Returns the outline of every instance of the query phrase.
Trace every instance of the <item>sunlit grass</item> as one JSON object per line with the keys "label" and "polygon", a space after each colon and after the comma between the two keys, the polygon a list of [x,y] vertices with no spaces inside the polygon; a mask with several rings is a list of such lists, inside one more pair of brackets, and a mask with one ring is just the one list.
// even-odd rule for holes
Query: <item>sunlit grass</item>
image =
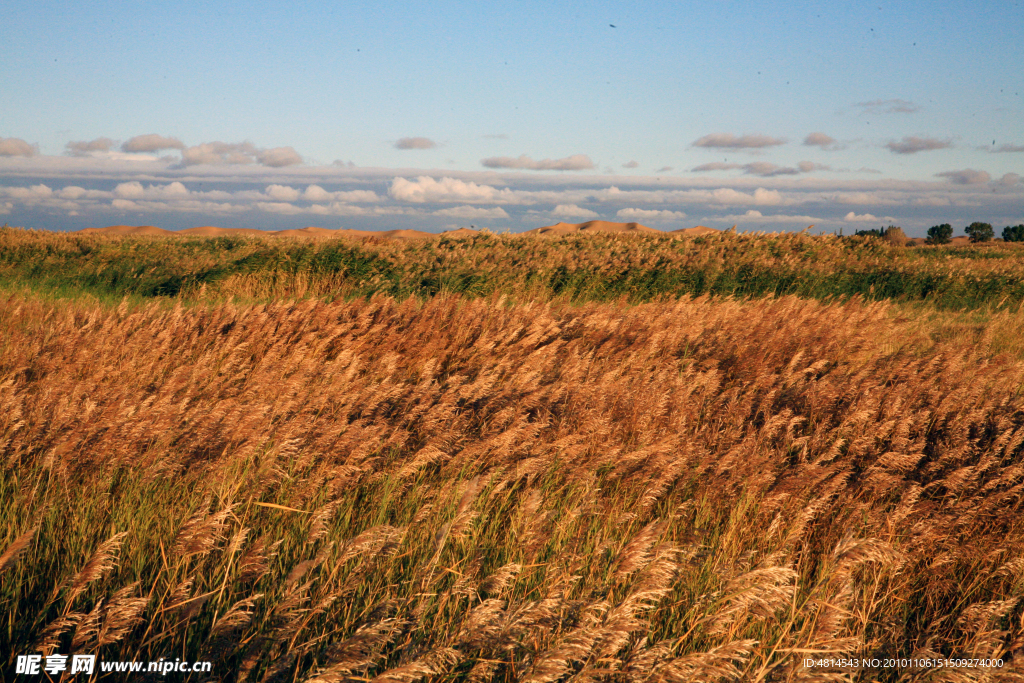
{"label": "sunlit grass", "polygon": [[[1020,650],[1024,555],[1020,517],[1024,443],[1024,366],[1004,353],[1019,348],[1019,312],[968,313],[884,302],[701,298],[629,305],[549,300],[517,303],[495,291],[488,297],[447,296],[242,304],[228,303],[49,301],[18,293],[0,301],[0,592],[6,672],[19,652],[96,652],[104,659],[209,659],[222,680],[726,680],[799,680],[801,652],[884,657],[963,655],[1011,659]],[[897,681],[905,670],[870,671],[872,679]]]}

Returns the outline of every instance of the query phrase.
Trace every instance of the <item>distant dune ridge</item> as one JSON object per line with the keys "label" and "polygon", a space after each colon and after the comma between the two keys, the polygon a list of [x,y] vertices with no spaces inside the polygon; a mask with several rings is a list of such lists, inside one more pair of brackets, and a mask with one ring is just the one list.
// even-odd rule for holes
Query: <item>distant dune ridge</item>
{"label": "distant dune ridge", "polygon": [[[299,229],[269,231],[247,228],[222,228],[214,226],[200,226],[173,232],[151,225],[141,226],[114,225],[103,228],[87,228],[77,232],[81,234],[99,234],[117,236],[191,236],[208,237],[231,236],[288,237],[315,239],[344,238],[364,240],[374,238],[391,239],[405,241],[449,237],[467,237],[480,234],[479,230],[464,227],[439,233],[405,229],[382,231],[369,231],[345,229],[326,229],[312,226]],[[722,232],[705,226],[698,226],[667,231],[658,230],[635,222],[622,223],[598,220],[575,224],[560,222],[556,224],[525,231],[522,235],[554,237],[580,233],[611,233],[656,234],[688,237]]]}
{"label": "distant dune ridge", "polygon": [[576,224],[561,222],[551,226],[542,227],[527,231],[523,234],[550,235],[563,235],[584,232],[640,233],[656,233],[663,232],[634,222],[620,223],[596,220]]}

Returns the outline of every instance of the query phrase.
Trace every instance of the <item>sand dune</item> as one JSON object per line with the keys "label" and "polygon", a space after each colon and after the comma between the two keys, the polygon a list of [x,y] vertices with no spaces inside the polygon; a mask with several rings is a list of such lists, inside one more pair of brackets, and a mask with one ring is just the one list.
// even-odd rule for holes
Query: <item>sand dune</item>
{"label": "sand dune", "polygon": [[401,240],[413,240],[428,239],[440,236],[434,233],[428,233],[423,231],[407,229],[397,229],[380,232],[377,236],[381,238]]}
{"label": "sand dune", "polygon": [[720,231],[713,228],[698,225],[691,228],[684,228],[671,231],[669,233],[683,236],[698,236],[708,234],[719,233]]}
{"label": "sand dune", "polygon": [[639,233],[657,234],[663,232],[634,222],[620,223],[598,220],[576,224],[561,222],[554,225],[542,227],[527,231],[522,234],[557,236],[583,232]]}
{"label": "sand dune", "polygon": [[290,237],[313,239],[326,239],[340,237],[363,237],[362,231],[340,230],[330,230],[312,226],[299,229],[290,229],[278,231],[256,231],[258,236],[267,236]]}
{"label": "sand dune", "polygon": [[116,225],[103,228],[87,228],[80,231],[83,234],[103,234],[120,236],[125,235],[160,236],[172,236],[176,233],[162,229],[158,227],[149,225],[141,226]]}
{"label": "sand dune", "polygon": [[451,237],[469,237],[480,234],[480,231],[464,227],[453,230],[443,231],[440,236]]}
{"label": "sand dune", "polygon": [[262,231],[254,229],[232,228],[227,229],[214,226],[201,226],[182,230],[175,233],[181,235],[199,236],[206,237],[213,237],[231,235],[249,235],[258,236],[264,233]]}

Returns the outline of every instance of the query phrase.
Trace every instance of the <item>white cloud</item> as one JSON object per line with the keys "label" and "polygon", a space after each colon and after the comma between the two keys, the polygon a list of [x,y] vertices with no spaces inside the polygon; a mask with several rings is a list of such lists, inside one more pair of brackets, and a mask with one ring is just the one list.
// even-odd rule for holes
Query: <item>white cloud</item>
{"label": "white cloud", "polygon": [[583,154],[577,154],[559,159],[550,159],[534,160],[525,154],[516,158],[506,157],[492,157],[481,160],[482,165],[489,168],[500,168],[534,170],[583,170],[594,169],[596,166],[588,156]]}
{"label": "white cloud", "polygon": [[503,203],[513,202],[514,194],[507,188],[499,190],[491,186],[468,182],[448,177],[437,180],[428,176],[420,176],[413,182],[399,176],[393,179],[388,193],[391,198],[400,201],[420,203],[427,202],[454,202]]}
{"label": "white cloud", "polygon": [[1020,174],[1012,173],[1007,173],[1002,176],[998,182],[999,185],[1006,186],[1013,186],[1019,183],[1021,178]]}
{"label": "white cloud", "polygon": [[796,203],[795,199],[787,199],[779,191],[758,188],[752,193],[744,192],[728,187],[712,189],[646,190],[622,190],[613,186],[603,190],[591,191],[588,195],[598,201],[623,204],[629,203],[660,204],[666,203],[689,204],[738,205],[753,205],[770,206]]}
{"label": "white cloud", "polygon": [[783,138],[776,138],[764,135],[747,134],[739,137],[726,133],[707,134],[692,143],[694,147],[716,148],[730,148],[734,149],[759,148],[782,145],[787,141]]}
{"label": "white cloud", "polygon": [[302,195],[303,199],[314,201],[327,201],[332,198],[332,194],[318,185],[309,185],[303,193]]}
{"label": "white cloud", "polygon": [[216,141],[182,149],[182,165],[187,166],[209,164],[252,164],[257,151],[254,145],[248,142],[236,143],[225,143]]}
{"label": "white cloud", "polygon": [[16,138],[0,138],[0,156],[6,156],[10,157],[17,156],[31,157],[38,154],[38,146],[30,144],[24,140]]}
{"label": "white cloud", "polygon": [[12,202],[5,202],[0,205],[0,214],[4,214],[12,212],[14,206]]}
{"label": "white cloud", "polygon": [[662,173],[669,172],[673,170],[673,167],[669,166],[663,166],[657,170],[657,173]]}
{"label": "white cloud", "polygon": [[559,204],[551,211],[551,215],[562,218],[597,218],[599,214],[591,210],[572,204]]}
{"label": "white cloud", "polygon": [[354,202],[377,202],[381,199],[375,192],[368,190],[358,190],[330,192],[318,185],[309,185],[303,193],[301,198],[305,200],[317,202],[329,201]]}
{"label": "white cloud", "polygon": [[182,183],[177,181],[163,185],[150,185],[144,188],[137,180],[118,184],[111,195],[120,199],[176,200],[184,199],[190,195],[189,191]]}
{"label": "white cloud", "polygon": [[27,188],[23,187],[0,187],[0,196],[5,196],[32,205],[36,204],[39,200],[46,199],[53,195],[53,190],[48,186],[44,184],[37,184]]}
{"label": "white cloud", "polygon": [[121,183],[116,186],[114,190],[114,195],[122,199],[129,199],[142,198],[144,194],[144,189],[141,183],[137,181],[131,181],[129,182]]}
{"label": "white cloud", "polygon": [[405,137],[400,139],[395,143],[394,148],[402,150],[419,150],[436,148],[437,144],[432,140],[425,137]]}
{"label": "white cloud", "polygon": [[216,141],[182,149],[181,166],[204,165],[244,165],[256,163],[273,168],[280,168],[303,163],[302,157],[291,147],[280,147],[268,149],[257,149],[251,142],[229,143]]}
{"label": "white cloud", "polygon": [[84,188],[77,186],[67,186],[58,192],[58,196],[62,198],[72,200],[79,199],[85,196],[87,192]]}
{"label": "white cloud", "polygon": [[271,213],[286,215],[293,215],[308,212],[310,209],[305,209],[286,202],[259,202],[255,205],[259,210]]}
{"label": "white cloud", "polygon": [[781,167],[769,162],[753,162],[744,165],[745,173],[765,177],[770,177],[784,175],[795,175],[800,172],[798,169],[790,167]]}
{"label": "white cloud", "polygon": [[927,138],[911,136],[905,136],[899,141],[891,141],[884,146],[895,154],[912,154],[924,151],[952,148],[953,144],[950,139],[942,140],[935,138]]}
{"label": "white cloud", "polygon": [[88,156],[96,152],[109,152],[117,144],[114,140],[105,137],[101,137],[90,141],[71,141],[66,144],[66,153],[75,156]]}
{"label": "white cloud", "polygon": [[745,221],[755,221],[759,223],[784,223],[807,224],[816,224],[822,220],[813,216],[799,215],[786,215],[782,214],[770,215],[765,215],[756,210],[749,210],[741,215],[732,215],[722,216],[723,220],[734,221],[738,223]]}
{"label": "white cloud", "polygon": [[211,214],[236,213],[246,210],[246,207],[225,203],[209,202],[197,200],[167,201],[158,201],[123,199],[118,198],[111,201],[111,206],[120,211],[130,211],[146,213],[152,212],[169,213],[181,212],[186,213],[207,213]]}
{"label": "white cloud", "polygon": [[170,149],[184,150],[185,146],[180,139],[172,137],[166,137],[156,134],[147,134],[132,137],[121,146],[122,152],[156,152],[161,150]]}
{"label": "white cloud", "polygon": [[635,160],[631,160],[622,164],[622,168],[630,169],[634,169],[639,167],[639,163]]}
{"label": "white cloud", "polygon": [[251,208],[261,211],[281,215],[298,215],[302,214],[363,217],[372,216],[394,216],[399,215],[414,216],[423,215],[422,211],[408,207],[390,206],[384,206],[364,207],[335,202],[329,205],[317,204],[302,206],[284,202],[261,202],[254,203]]}
{"label": "white cloud", "polygon": [[841,192],[831,195],[830,200],[836,203],[851,205],[879,205],[898,204],[899,200],[893,199],[880,192]]}
{"label": "white cloud", "polygon": [[625,208],[617,211],[616,217],[630,221],[637,221],[641,220],[654,222],[679,220],[686,217],[686,213],[681,211],[661,210],[633,208]]}
{"label": "white cloud", "polygon": [[880,218],[868,213],[858,215],[851,211],[844,216],[843,220],[849,222],[874,222],[885,221],[892,222],[896,220],[892,217],[886,216]]}
{"label": "white cloud", "polygon": [[984,184],[991,180],[990,174],[981,170],[967,169],[944,172],[933,174],[937,177],[947,178],[951,182],[955,184],[964,185]]}
{"label": "white cloud", "polygon": [[381,199],[375,192],[368,190],[354,190],[350,191],[339,191],[333,193],[333,198],[338,201],[351,202],[377,202]]}
{"label": "white cloud", "polygon": [[997,148],[989,150],[990,152],[995,153],[1017,153],[1024,152],[1024,145],[1008,144],[1002,144]]}
{"label": "white cloud", "polygon": [[189,193],[188,189],[180,182],[176,181],[165,185],[150,185],[145,192],[146,198],[156,198],[177,199],[187,197]]}
{"label": "white cloud", "polygon": [[495,219],[510,218],[506,211],[499,207],[486,208],[466,205],[438,210],[433,212],[434,215],[454,218],[469,219]]}
{"label": "white cloud", "polygon": [[779,191],[773,190],[767,190],[763,188],[757,188],[753,194],[753,203],[757,205],[782,205],[787,203]]}
{"label": "white cloud", "polygon": [[278,147],[264,150],[261,150],[256,153],[256,158],[259,163],[265,166],[273,168],[279,168],[294,165],[301,164],[303,161],[302,157],[291,147]]}
{"label": "white cloud", "polygon": [[274,184],[267,187],[264,193],[273,200],[284,202],[293,202],[300,198],[301,193],[296,189],[291,187]]}

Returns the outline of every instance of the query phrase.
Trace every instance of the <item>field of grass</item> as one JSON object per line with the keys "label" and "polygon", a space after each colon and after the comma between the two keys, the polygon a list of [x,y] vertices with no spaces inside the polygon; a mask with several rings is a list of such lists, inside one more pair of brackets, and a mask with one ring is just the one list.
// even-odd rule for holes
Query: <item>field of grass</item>
{"label": "field of grass", "polygon": [[[1024,374],[1021,252],[1009,246],[970,249],[894,248],[867,240],[725,235],[677,241],[596,236],[518,241],[498,236],[411,245],[86,238],[4,230],[0,234],[0,647],[7,676],[17,653],[97,653],[102,660],[210,660],[213,672],[177,680],[312,681],[910,681],[1020,680],[1024,669]],[[843,673],[803,668],[805,657],[998,658],[1003,668],[881,668]],[[740,290],[723,285],[738,272],[756,272]],[[940,284],[925,295],[908,284],[930,277]]]}
{"label": "field of grass", "polygon": [[947,311],[987,306],[1017,308],[1024,302],[1024,244],[994,243],[964,247],[897,247],[879,239],[783,234],[769,236],[727,233],[687,239],[644,235],[586,234],[556,239],[484,234],[478,236],[407,243],[385,240],[371,242],[278,240],[251,238],[130,238],[38,232],[4,228],[0,230],[0,288],[20,287],[52,295],[89,295],[115,303],[125,296],[141,299],[182,295],[191,300],[329,298],[386,294],[396,298],[433,296],[440,293],[486,296],[497,293],[522,301],[562,297],[575,302],[625,300],[636,303],[683,295],[711,294],[750,297],[790,295],[819,299],[859,297],[924,303]]}

